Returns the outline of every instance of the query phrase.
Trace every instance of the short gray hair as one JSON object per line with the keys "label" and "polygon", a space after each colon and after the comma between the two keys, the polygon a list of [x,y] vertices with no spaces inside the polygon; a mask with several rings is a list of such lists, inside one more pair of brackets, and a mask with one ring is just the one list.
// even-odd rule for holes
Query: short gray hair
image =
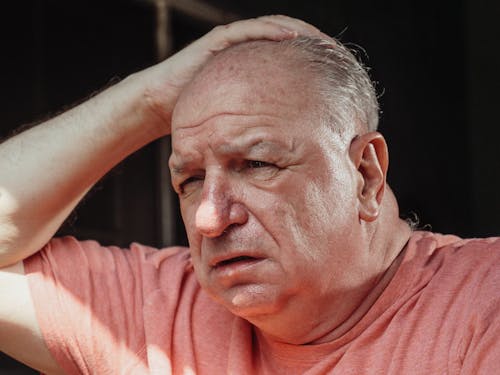
{"label": "short gray hair", "polygon": [[286,51],[291,49],[293,55],[297,57],[297,52],[301,52],[306,61],[305,69],[311,72],[319,79],[320,95],[324,97],[330,109],[328,114],[329,120],[334,122],[334,129],[342,131],[346,124],[352,123],[368,131],[374,131],[378,128],[379,114],[379,107],[375,88],[363,64],[359,62],[352,52],[337,40],[331,39],[310,38],[301,36],[294,39],[283,41],[279,43]]}

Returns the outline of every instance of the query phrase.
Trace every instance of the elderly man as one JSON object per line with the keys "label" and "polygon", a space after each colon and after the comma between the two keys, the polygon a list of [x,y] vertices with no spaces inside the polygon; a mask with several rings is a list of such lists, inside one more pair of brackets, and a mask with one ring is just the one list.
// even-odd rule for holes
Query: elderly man
{"label": "elderly man", "polygon": [[[388,155],[384,138],[377,132],[378,108],[374,90],[364,69],[346,49],[311,26],[281,15],[240,22],[216,29],[165,62],[134,75],[73,110],[13,138],[1,145],[0,216],[0,298],[0,350],[46,373],[91,374],[224,374],[347,374],[494,373],[500,364],[500,295],[500,239],[471,240],[414,231],[399,218],[397,203],[386,182]],[[173,248],[158,251],[134,243],[128,251],[71,238],[49,239],[90,186],[121,159],[152,140],[171,131],[173,148],[170,165],[191,249]]]}

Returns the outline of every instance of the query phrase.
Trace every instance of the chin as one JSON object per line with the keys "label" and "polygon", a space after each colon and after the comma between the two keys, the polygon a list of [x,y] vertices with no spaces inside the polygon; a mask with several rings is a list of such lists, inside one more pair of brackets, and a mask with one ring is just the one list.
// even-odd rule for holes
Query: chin
{"label": "chin", "polygon": [[214,295],[215,299],[235,315],[250,320],[266,315],[278,314],[284,305],[283,298],[281,298],[275,286],[252,284],[247,284],[232,287],[221,295]]}

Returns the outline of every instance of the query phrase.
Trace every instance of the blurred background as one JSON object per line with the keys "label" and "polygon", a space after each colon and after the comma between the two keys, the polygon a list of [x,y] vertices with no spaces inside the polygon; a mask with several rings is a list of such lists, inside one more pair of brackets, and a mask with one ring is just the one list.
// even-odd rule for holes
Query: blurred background
{"label": "blurred background", "polygon": [[[419,218],[421,228],[469,237],[500,234],[500,129],[499,110],[500,24],[500,3],[492,0],[429,0],[369,1],[337,0],[284,1],[278,0],[162,0],[80,1],[26,0],[21,2],[7,1],[0,6],[0,140],[21,126],[49,118],[118,80],[167,56],[219,23],[266,14],[280,13],[304,19],[354,48],[362,61],[371,68],[370,73],[379,93],[382,112],[380,130],[387,139],[391,156],[389,182],[399,200],[401,215],[407,218]],[[125,160],[97,185],[58,234],[72,234],[81,239],[90,238],[109,244],[125,246],[134,241],[156,246],[187,244],[174,197],[170,190],[167,162],[169,152],[168,139],[157,141]],[[0,374],[34,374],[37,373],[0,355]]]}

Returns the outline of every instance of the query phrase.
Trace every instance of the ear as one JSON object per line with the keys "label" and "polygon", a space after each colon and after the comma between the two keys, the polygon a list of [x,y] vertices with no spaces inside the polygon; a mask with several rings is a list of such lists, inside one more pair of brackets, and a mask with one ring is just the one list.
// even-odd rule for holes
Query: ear
{"label": "ear", "polygon": [[358,187],[357,191],[359,204],[359,218],[365,221],[374,221],[378,217],[385,189],[388,164],[388,155],[387,146],[385,140],[381,134],[377,132],[370,132],[359,136],[352,140],[349,151],[350,157],[358,172]]}

